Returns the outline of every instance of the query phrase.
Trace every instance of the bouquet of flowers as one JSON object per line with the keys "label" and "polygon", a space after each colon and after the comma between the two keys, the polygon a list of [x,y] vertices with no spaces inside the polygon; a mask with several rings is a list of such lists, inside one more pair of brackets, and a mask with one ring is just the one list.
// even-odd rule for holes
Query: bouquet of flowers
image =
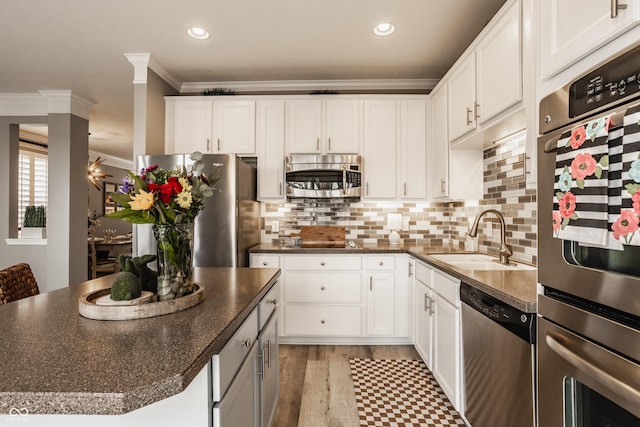
{"label": "bouquet of flowers", "polygon": [[142,169],[138,175],[128,170],[128,176],[124,180],[120,191],[112,194],[113,200],[124,208],[106,215],[105,217],[122,219],[131,223],[142,224],[147,223],[157,225],[169,225],[192,222],[204,206],[204,198],[212,196],[214,191],[214,187],[220,178],[217,174],[208,176],[203,173],[202,153],[194,152],[190,157],[194,162],[189,170],[185,167],[178,167],[173,170],[166,170],[154,165]]}

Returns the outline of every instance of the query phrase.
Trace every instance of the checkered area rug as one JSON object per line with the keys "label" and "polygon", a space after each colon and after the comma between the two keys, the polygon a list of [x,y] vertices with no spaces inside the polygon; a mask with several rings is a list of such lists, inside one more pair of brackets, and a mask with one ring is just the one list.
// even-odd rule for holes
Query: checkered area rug
{"label": "checkered area rug", "polygon": [[454,408],[433,376],[424,363],[419,360],[392,360],[350,359],[351,370],[361,426],[452,426],[465,425],[463,420]]}

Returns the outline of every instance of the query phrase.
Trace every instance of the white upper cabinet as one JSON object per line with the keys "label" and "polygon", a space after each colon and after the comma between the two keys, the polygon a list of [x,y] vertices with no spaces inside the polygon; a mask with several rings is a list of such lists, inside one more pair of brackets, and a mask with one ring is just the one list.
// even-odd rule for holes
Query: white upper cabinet
{"label": "white upper cabinet", "polygon": [[165,112],[165,154],[188,153],[195,151],[210,153],[222,153],[255,154],[255,100],[215,100],[190,97],[166,97]]}
{"label": "white upper cabinet", "polygon": [[402,99],[400,103],[400,143],[399,150],[400,164],[399,197],[403,199],[420,199],[424,200],[427,196],[427,170],[426,166],[427,156],[427,140],[426,136],[427,128],[427,99],[406,100]]}
{"label": "white upper cabinet", "polygon": [[430,125],[431,137],[429,162],[431,177],[430,183],[431,187],[431,196],[434,198],[447,198],[449,194],[448,161],[449,163],[449,148],[447,116],[447,82],[446,82],[431,93],[431,118]]}
{"label": "white upper cabinet", "polygon": [[258,200],[284,200],[284,131],[285,109],[284,100],[260,100],[256,102],[257,118],[256,129],[257,155],[257,166]]}
{"label": "white upper cabinet", "polygon": [[396,162],[397,120],[396,101],[392,99],[371,99],[364,101],[364,139],[363,146],[364,154],[363,158],[364,190],[363,199],[396,199],[397,179]]}
{"label": "white upper cabinet", "polygon": [[222,153],[255,154],[255,100],[224,100],[213,102],[213,140],[209,151],[213,153]]}
{"label": "white upper cabinet", "polygon": [[360,128],[360,101],[349,99],[301,99],[297,100],[286,100],[286,153],[346,153],[357,154],[359,150]]}
{"label": "white upper cabinet", "polygon": [[489,24],[487,31],[480,36],[475,47],[467,52],[463,58],[455,65],[447,79],[449,95],[449,141],[453,142],[472,131],[486,124],[522,101],[522,53],[521,30],[521,1],[513,0],[505,5]]}
{"label": "white upper cabinet", "polygon": [[560,72],[634,26],[640,22],[640,0],[541,0],[541,39],[542,43],[540,56],[542,78],[546,79]]}
{"label": "white upper cabinet", "polygon": [[195,151],[207,152],[211,141],[212,123],[212,102],[209,100],[191,100],[187,102],[168,100],[166,102],[166,114],[165,151],[167,154],[176,153],[191,153]]}

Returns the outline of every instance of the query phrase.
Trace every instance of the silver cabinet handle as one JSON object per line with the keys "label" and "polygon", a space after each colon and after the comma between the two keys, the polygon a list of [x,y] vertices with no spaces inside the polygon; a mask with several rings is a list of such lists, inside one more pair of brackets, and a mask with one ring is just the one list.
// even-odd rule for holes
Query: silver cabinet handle
{"label": "silver cabinet handle", "polygon": [[282,196],[282,191],[283,187],[282,183],[279,183],[279,195]]}
{"label": "silver cabinet handle", "polygon": [[322,291],[326,290],[326,288],[323,284],[320,288]]}
{"label": "silver cabinet handle", "polygon": [[471,109],[467,107],[466,112],[466,124],[467,126],[471,124],[472,122],[471,118],[470,117],[470,113],[471,115],[472,111]]}
{"label": "silver cabinet handle", "polygon": [[412,271],[413,269],[413,264],[414,263],[410,262],[408,264],[408,277],[412,277],[413,273]]}
{"label": "silver cabinet handle", "polygon": [[429,309],[429,298],[427,294],[424,294],[424,310],[426,313]]}
{"label": "silver cabinet handle", "polygon": [[366,183],[366,194],[368,197],[369,193],[369,183]]}
{"label": "silver cabinet handle", "polygon": [[474,116],[475,120],[478,120],[479,116],[480,118],[478,111],[480,107],[480,105],[476,102],[474,102]]}
{"label": "silver cabinet handle", "polygon": [[260,367],[256,374],[259,376],[264,377],[265,371],[265,353],[264,344],[263,347],[260,352],[259,359],[260,357]]}
{"label": "silver cabinet handle", "polygon": [[220,151],[221,147],[221,143],[220,138],[217,138],[217,150]]}
{"label": "silver cabinet handle", "polygon": [[251,346],[251,340],[250,338],[246,338],[246,339],[242,341],[241,346],[248,348],[252,347]]}
{"label": "silver cabinet handle", "polygon": [[266,346],[267,344],[267,353],[268,357],[266,362],[267,368],[271,368],[271,340],[268,340]]}
{"label": "silver cabinet handle", "polygon": [[207,138],[207,151],[210,151],[210,138]]}
{"label": "silver cabinet handle", "polygon": [[[569,363],[581,371],[585,372],[591,377],[615,393],[629,398],[635,400],[640,400],[640,391],[631,384],[625,382],[624,378],[620,378],[618,372],[613,372],[611,366],[616,366],[620,369],[622,364],[629,366],[633,364],[618,356],[612,355],[607,351],[595,346],[588,347],[589,350],[595,350],[587,352],[583,345],[578,341],[566,336],[557,335],[550,332],[545,332],[545,340],[550,348]],[[617,358],[615,365],[610,362],[612,357]],[[634,366],[633,371],[638,369]],[[630,370],[626,372],[634,372]]]}
{"label": "silver cabinet handle", "polygon": [[445,194],[446,190],[445,189],[446,180],[445,179],[441,179],[441,194]]}
{"label": "silver cabinet handle", "polygon": [[619,5],[618,0],[611,0],[611,18],[614,19],[618,17],[618,14],[619,10],[622,10],[627,8],[627,4],[620,4]]}
{"label": "silver cabinet handle", "polygon": [[328,151],[331,151],[331,139],[329,136],[328,141]]}
{"label": "silver cabinet handle", "polygon": [[429,297],[429,305],[430,315],[433,315],[435,312],[435,300]]}
{"label": "silver cabinet handle", "polygon": [[320,139],[321,138],[317,137],[316,144],[316,150],[319,151],[320,149],[319,145],[320,141]]}
{"label": "silver cabinet handle", "polygon": [[404,187],[404,191],[403,195],[406,196],[407,194],[407,185],[406,181],[403,185]]}
{"label": "silver cabinet handle", "polygon": [[370,291],[372,291],[372,281],[373,279],[371,275],[370,278],[370,282],[369,280],[370,284]]}

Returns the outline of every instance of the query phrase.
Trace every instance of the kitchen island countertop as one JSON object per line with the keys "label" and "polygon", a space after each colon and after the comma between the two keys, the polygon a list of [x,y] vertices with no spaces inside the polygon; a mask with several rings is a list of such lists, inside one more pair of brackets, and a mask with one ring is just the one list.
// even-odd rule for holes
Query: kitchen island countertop
{"label": "kitchen island countertop", "polygon": [[279,278],[279,269],[219,268],[195,268],[194,280],[205,287],[204,301],[197,306],[172,314],[143,319],[120,321],[99,321],[81,317],[78,312],[78,300],[84,294],[110,286],[116,275],[107,276],[0,306],[0,323],[3,327],[0,349],[4,369],[0,381],[0,413],[9,414],[12,408],[26,408],[30,414],[122,414],[182,392],[215,354],[219,353],[262,298]]}
{"label": "kitchen island countertop", "polygon": [[438,260],[430,256],[434,254],[451,253],[461,253],[466,252],[457,246],[437,244],[391,245],[387,243],[373,244],[358,244],[358,248],[292,248],[279,244],[259,244],[250,249],[250,253],[303,254],[347,254],[406,253],[441,270],[454,277],[526,313],[535,313],[537,308],[537,270],[513,270],[477,271],[458,268],[450,264]]}

